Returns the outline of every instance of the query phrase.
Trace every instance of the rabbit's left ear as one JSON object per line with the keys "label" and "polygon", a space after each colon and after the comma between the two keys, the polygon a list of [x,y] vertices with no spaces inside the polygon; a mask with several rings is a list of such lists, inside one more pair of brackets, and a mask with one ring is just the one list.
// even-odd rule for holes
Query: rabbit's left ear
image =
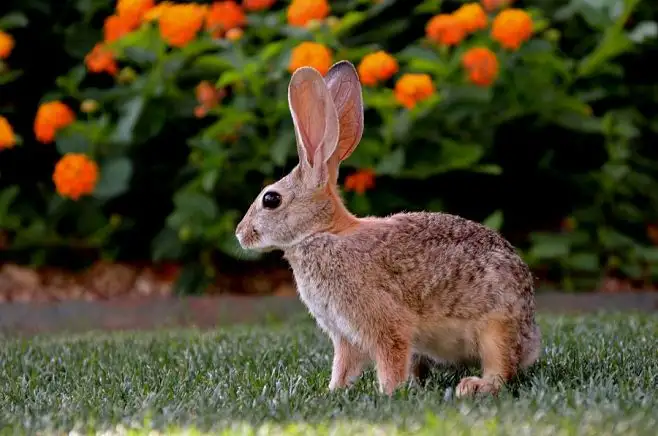
{"label": "rabbit's left ear", "polygon": [[350,61],[339,61],[333,65],[327,73],[324,79],[337,111],[339,122],[339,141],[330,164],[336,165],[348,158],[361,140],[364,128],[362,90],[357,71]]}
{"label": "rabbit's left ear", "polygon": [[308,183],[318,186],[326,183],[328,174],[327,163],[336,150],[338,142],[339,128],[337,112],[329,91],[320,73],[312,67],[301,67],[293,73],[288,90],[288,100],[295,130],[298,151],[302,172]]}

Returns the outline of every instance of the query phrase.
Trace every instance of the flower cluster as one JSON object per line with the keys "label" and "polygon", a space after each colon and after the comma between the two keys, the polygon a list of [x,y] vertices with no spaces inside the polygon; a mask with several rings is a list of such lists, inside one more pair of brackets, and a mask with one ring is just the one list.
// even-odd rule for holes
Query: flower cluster
{"label": "flower cluster", "polygon": [[226,38],[230,40],[238,40],[242,35],[242,29],[247,23],[245,11],[261,11],[274,5],[275,0],[244,0],[242,6],[232,0],[215,1],[211,5],[192,3],[179,3],[164,1],[156,5],[154,0],[118,0],[114,14],[106,18],[103,29],[104,40],[98,43],[87,56],[85,60],[88,70],[93,73],[106,73],[116,75],[117,67],[110,44],[122,38],[144,25],[156,24],[161,37],[170,47],[184,48],[195,39],[200,32],[205,31],[214,38]]}
{"label": "flower cluster", "polygon": [[[98,165],[90,158],[85,155],[76,153],[67,153],[56,163],[52,177],[56,190],[61,196],[77,201],[81,196],[90,194],[94,191],[99,175]],[[58,100],[53,100],[41,104],[37,111],[34,123],[34,131],[36,139],[43,143],[49,143],[55,140],[57,132],[75,122],[76,116],[72,109],[64,103]],[[2,142],[3,132],[2,121],[0,118],[0,142]]]}
{"label": "flower cluster", "polygon": [[362,194],[366,191],[373,188],[375,183],[375,172],[371,169],[363,169],[356,172],[347,176],[345,180],[344,186],[346,191],[353,191],[358,194]]}
{"label": "flower cluster", "polygon": [[8,58],[13,50],[15,43],[13,37],[9,34],[1,30],[0,31],[0,59],[4,59]]}
{"label": "flower cluster", "polygon": [[[11,125],[5,117],[0,115],[0,150],[12,148],[16,145],[17,138]],[[8,58],[11,54],[15,45],[15,41],[11,35],[1,30],[0,31],[0,61]]]}
{"label": "flower cluster", "polygon": [[[463,5],[451,14],[438,14],[428,21],[425,29],[427,38],[437,44],[445,46],[453,46],[459,44],[472,33],[486,29],[488,24],[488,17],[482,6],[477,3],[469,3]],[[525,10],[511,8],[501,10],[493,19],[490,32],[491,38],[504,48],[510,50],[518,50],[522,43],[526,41],[531,37],[533,29],[533,23],[531,18]],[[484,2],[487,11],[508,3],[488,1]]]}
{"label": "flower cluster", "polygon": [[302,27],[307,25],[314,20],[318,21],[326,18],[330,11],[330,7],[327,0],[293,0],[287,10],[287,17],[288,23],[292,26]]}
{"label": "flower cluster", "polygon": [[[492,20],[490,31],[490,37],[504,49],[514,51],[519,49],[522,43],[530,39],[533,29],[533,22],[528,13],[521,9],[504,9],[510,2],[506,0],[482,0],[482,6],[477,3],[471,3],[465,4],[451,14],[438,14],[428,21],[425,29],[427,38],[434,43],[444,47],[456,46],[466,39],[469,35],[487,28],[489,19],[485,11],[492,11],[503,8]],[[470,82],[479,86],[489,86],[496,80],[499,70],[499,62],[494,52],[486,47],[473,47],[465,52],[461,60],[467,76]]]}
{"label": "flower cluster", "polygon": [[97,164],[84,154],[76,153],[67,153],[58,161],[55,167],[52,178],[57,191],[61,196],[69,198],[73,200],[78,200],[81,196],[90,194],[94,191],[99,175],[99,170]]}
{"label": "flower cluster", "polygon": [[[115,12],[104,21],[103,37],[84,58],[87,70],[92,73],[107,73],[121,81],[125,71],[119,72],[114,50],[113,43],[143,26],[154,26],[162,39],[169,47],[184,48],[203,33],[214,39],[238,40],[248,24],[247,14],[267,10],[275,4],[276,0],[219,0],[206,3],[142,0],[117,0]],[[441,13],[431,18],[425,28],[427,39],[444,50],[460,44],[473,34],[489,30],[490,37],[503,50],[516,50],[531,37],[533,29],[532,19],[525,11],[508,7],[510,0],[482,0],[463,5],[450,14]],[[92,158],[80,154],[66,154],[56,165],[53,178],[58,194],[73,199],[92,193],[98,178],[99,169]],[[467,79],[476,86],[491,86],[498,76],[500,65],[495,52],[490,47],[474,46],[464,51],[460,60]],[[292,0],[285,10],[286,23],[292,27],[305,27],[312,31],[325,23],[331,27],[339,18],[330,16],[331,6],[327,0]],[[401,69],[397,59],[382,49],[362,56],[357,66],[360,80],[364,86],[373,88],[386,85]],[[429,99],[436,91],[436,86],[429,74],[410,71],[400,75],[394,82],[392,94],[399,105],[412,110],[419,102]],[[35,117],[34,128],[35,137],[42,143],[51,143],[59,130],[73,123],[76,118],[74,112],[61,101],[49,101],[40,106]],[[303,66],[312,66],[324,76],[334,61],[333,49],[319,41],[302,41],[291,50],[288,68],[290,73]],[[195,89],[197,104],[194,113],[196,117],[202,118],[225,97],[225,90],[216,88],[211,82],[201,81]],[[373,187],[375,175],[371,170],[363,170],[346,178],[346,189],[360,193]],[[0,116],[0,149],[14,147],[16,136],[7,120]],[[11,53],[14,43],[10,35],[0,31],[0,58],[6,58]],[[81,107],[82,112],[89,112],[89,108]]]}
{"label": "flower cluster", "polygon": [[0,150],[12,148],[16,145],[16,137],[12,127],[6,118],[0,115]]}

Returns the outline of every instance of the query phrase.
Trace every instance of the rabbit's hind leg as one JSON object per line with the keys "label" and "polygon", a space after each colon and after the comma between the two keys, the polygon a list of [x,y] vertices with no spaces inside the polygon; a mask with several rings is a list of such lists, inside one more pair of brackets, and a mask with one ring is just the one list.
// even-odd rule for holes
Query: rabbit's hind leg
{"label": "rabbit's hind leg", "polygon": [[485,321],[479,333],[478,339],[480,358],[483,370],[482,377],[469,376],[462,379],[456,389],[457,397],[471,396],[479,393],[496,395],[502,386],[510,380],[516,373],[518,369],[522,351],[519,334],[518,322],[508,315],[492,317]]}

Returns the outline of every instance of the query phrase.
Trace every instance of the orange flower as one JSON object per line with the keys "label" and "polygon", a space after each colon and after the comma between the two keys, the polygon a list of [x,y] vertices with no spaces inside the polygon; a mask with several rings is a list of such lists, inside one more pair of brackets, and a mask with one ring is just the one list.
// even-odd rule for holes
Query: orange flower
{"label": "orange flower", "polygon": [[475,47],[467,51],[462,58],[462,64],[468,73],[469,80],[473,83],[480,86],[489,86],[494,82],[498,74],[499,64],[496,55],[490,49],[483,47]]}
{"label": "orange flower", "polygon": [[258,11],[268,9],[274,4],[276,0],[243,0],[242,3],[243,8],[249,11]]}
{"label": "orange flower", "polygon": [[148,22],[154,21],[159,19],[164,11],[166,9],[172,6],[174,3],[170,1],[163,1],[147,11],[144,15],[143,19]]}
{"label": "orange flower", "polygon": [[11,35],[0,30],[0,59],[4,59],[8,58],[14,48],[15,42]]}
{"label": "orange flower", "polygon": [[16,144],[16,137],[14,133],[13,129],[6,118],[0,115],[0,150],[13,148]]}
{"label": "orange flower", "polygon": [[195,116],[198,118],[202,118],[207,114],[208,110],[218,105],[221,100],[225,95],[225,91],[222,89],[218,89],[209,82],[204,80],[198,84],[195,90],[196,98],[199,104],[195,109]]}
{"label": "orange flower", "polygon": [[116,7],[117,15],[135,27],[141,24],[145,14],[154,7],[154,0],[119,0]]}
{"label": "orange flower", "polygon": [[121,38],[134,30],[134,25],[129,21],[122,18],[117,15],[113,15],[108,17],[105,21],[104,26],[104,40],[107,42],[112,42],[117,40]]}
{"label": "orange flower", "polygon": [[310,20],[323,20],[330,12],[330,7],[327,0],[293,0],[287,10],[287,19],[289,24],[293,26],[304,27]]}
{"label": "orange flower", "polygon": [[240,27],[244,25],[246,21],[245,15],[242,9],[238,4],[231,0],[227,1],[222,1],[213,3],[206,17],[206,30],[215,38],[221,38],[228,30]]}
{"label": "orange flower", "polygon": [[415,106],[417,102],[427,99],[434,93],[435,88],[429,75],[427,74],[404,74],[396,83],[394,91],[395,96],[399,103],[411,110]]}
{"label": "orange flower", "polygon": [[439,44],[446,45],[446,46],[455,45],[462,41],[466,35],[466,32],[462,24],[461,20],[454,15],[444,14],[439,14],[430,19],[426,26],[426,34],[429,39]]}
{"label": "orange flower", "polygon": [[367,190],[374,187],[375,174],[373,170],[369,169],[364,169],[356,172],[347,176],[345,180],[345,191],[353,191],[361,195]]}
{"label": "orange flower", "polygon": [[57,191],[62,197],[67,197],[77,201],[81,196],[90,194],[95,190],[99,175],[99,170],[97,164],[85,155],[78,153],[67,153],[58,161],[55,167],[52,178]]}
{"label": "orange flower", "polygon": [[462,26],[466,32],[474,32],[478,30],[483,29],[487,26],[487,17],[485,12],[481,6],[477,3],[471,3],[463,5],[452,14],[461,21]]}
{"label": "orange flower", "polygon": [[99,73],[106,72],[112,76],[116,75],[118,71],[118,67],[114,58],[113,52],[101,43],[97,43],[94,47],[91,52],[86,55],[85,62],[88,70],[93,73]]}
{"label": "orange flower", "polygon": [[69,107],[60,101],[56,100],[42,104],[37,111],[34,124],[34,129],[37,140],[43,143],[48,143],[53,141],[58,130],[72,124],[75,120],[75,115]]}
{"label": "orange flower", "polygon": [[399,69],[396,59],[384,51],[381,50],[374,53],[366,55],[362,60],[358,66],[358,71],[361,82],[365,85],[372,86],[376,85],[378,81],[383,81],[387,80],[395,74]]}
{"label": "orange flower", "polygon": [[230,40],[231,41],[237,41],[243,37],[244,33],[243,29],[238,28],[234,28],[228,30],[225,35],[226,39]]}
{"label": "orange flower", "polygon": [[487,11],[492,11],[499,8],[505,7],[512,3],[514,1],[512,0],[481,0],[481,2],[484,7]]}
{"label": "orange flower", "polygon": [[206,11],[206,7],[193,3],[186,4],[176,4],[169,6],[163,10],[159,19],[159,27],[162,38],[172,46],[177,47],[182,47],[193,41],[201,27],[202,28]]}
{"label": "orange flower", "polygon": [[501,46],[510,50],[518,50],[522,42],[527,41],[531,37],[533,29],[533,23],[531,18],[524,10],[518,9],[507,9],[500,12],[493,21],[491,31],[492,38],[497,41]]}
{"label": "orange flower", "polygon": [[327,47],[321,44],[307,41],[300,44],[292,50],[291,57],[288,69],[291,73],[297,69],[304,66],[310,66],[316,69],[324,76],[328,71],[331,65],[332,59],[332,53]]}

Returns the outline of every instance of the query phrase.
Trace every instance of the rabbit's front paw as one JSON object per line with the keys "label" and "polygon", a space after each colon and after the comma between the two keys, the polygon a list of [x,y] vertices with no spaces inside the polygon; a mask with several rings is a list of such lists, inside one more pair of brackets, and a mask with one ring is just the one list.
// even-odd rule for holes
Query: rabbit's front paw
{"label": "rabbit's front paw", "polygon": [[334,346],[334,356],[332,370],[331,380],[329,384],[329,390],[332,391],[349,386],[361,375],[363,367],[368,357],[367,355],[358,349],[343,338],[339,336],[334,336],[333,340]]}
{"label": "rabbit's front paw", "polygon": [[488,378],[482,378],[474,376],[470,376],[462,379],[456,388],[456,394],[457,398],[472,396],[479,394],[497,394],[500,387],[495,381]]}

